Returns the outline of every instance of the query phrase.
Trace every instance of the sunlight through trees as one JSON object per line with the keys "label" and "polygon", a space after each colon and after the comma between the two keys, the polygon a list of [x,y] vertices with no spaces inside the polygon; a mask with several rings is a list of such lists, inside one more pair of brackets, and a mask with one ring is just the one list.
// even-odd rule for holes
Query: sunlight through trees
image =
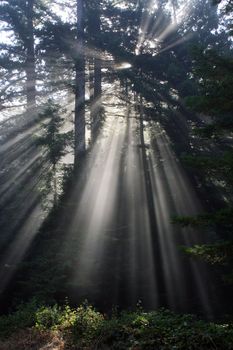
{"label": "sunlight through trees", "polygon": [[123,309],[136,307],[138,300],[148,311],[162,307],[184,313],[195,313],[206,318],[222,318],[232,313],[232,200],[232,129],[233,85],[232,64],[232,1],[192,0],[135,0],[131,1],[103,0],[44,1],[40,0],[0,0],[0,253],[0,304],[3,311],[8,311],[20,300],[25,302],[33,298],[50,303],[63,303],[67,297],[74,306],[87,300],[105,313],[116,307]]}

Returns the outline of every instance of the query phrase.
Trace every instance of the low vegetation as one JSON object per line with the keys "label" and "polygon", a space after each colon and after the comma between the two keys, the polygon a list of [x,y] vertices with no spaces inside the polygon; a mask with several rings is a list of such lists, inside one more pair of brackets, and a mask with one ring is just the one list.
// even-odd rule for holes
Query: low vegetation
{"label": "low vegetation", "polygon": [[146,349],[157,349],[166,350],[177,349],[181,350],[204,349],[232,349],[233,335],[233,329],[232,324],[218,324],[199,320],[190,315],[178,315],[170,311],[163,309],[151,312],[146,312],[140,307],[133,311],[127,311],[119,312],[115,310],[109,315],[98,312],[91,306],[85,303],[75,309],[67,305],[39,306],[38,302],[34,300],[30,303],[21,306],[12,314],[0,317],[0,350],[32,350],[41,349],[45,350],[86,349],[129,349],[133,350]]}

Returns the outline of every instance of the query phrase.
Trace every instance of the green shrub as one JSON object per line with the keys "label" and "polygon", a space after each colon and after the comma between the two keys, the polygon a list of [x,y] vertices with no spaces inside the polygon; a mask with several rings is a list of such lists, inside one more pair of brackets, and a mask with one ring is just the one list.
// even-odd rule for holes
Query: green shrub
{"label": "green shrub", "polygon": [[35,334],[56,329],[70,348],[85,349],[104,349],[121,350],[125,349],[138,350],[176,350],[231,350],[233,342],[233,328],[231,324],[219,324],[199,320],[190,315],[178,315],[170,311],[163,309],[151,312],[145,312],[141,307],[133,311],[124,311],[120,313],[115,313],[108,317],[98,312],[91,306],[84,304],[75,309],[70,307],[68,304],[63,307],[57,305],[51,306],[39,306],[36,301],[33,301],[25,305],[21,305],[15,313],[7,316],[0,317],[0,337],[10,336],[20,329],[31,327],[35,327]]}
{"label": "green shrub", "polygon": [[39,302],[35,299],[33,299],[33,300],[26,304],[20,304],[15,312],[9,315],[4,315],[0,317],[0,338],[2,338],[6,337],[10,335],[14,332],[20,329],[24,329],[24,328],[33,326],[35,323],[35,315],[37,308],[38,310]]}
{"label": "green shrub", "polygon": [[43,330],[48,329],[53,329],[57,327],[57,326],[61,324],[61,316],[62,312],[60,308],[56,305],[55,305],[51,307],[42,307],[36,312],[35,317],[35,326],[39,329]]}
{"label": "green shrub", "polygon": [[101,332],[101,327],[103,323],[104,319],[103,315],[95,310],[93,307],[86,304],[84,304],[77,308],[76,312],[76,316],[72,326],[72,331],[74,338],[75,341],[84,346],[86,346],[92,343],[95,339]]}

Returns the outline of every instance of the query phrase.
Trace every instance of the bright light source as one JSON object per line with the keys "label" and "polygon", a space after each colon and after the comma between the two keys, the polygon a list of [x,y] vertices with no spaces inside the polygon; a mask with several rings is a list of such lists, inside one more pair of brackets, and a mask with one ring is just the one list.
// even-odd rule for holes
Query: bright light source
{"label": "bright light source", "polygon": [[116,64],[114,68],[117,70],[119,70],[128,69],[132,67],[132,65],[131,64],[127,62],[122,62],[124,63]]}

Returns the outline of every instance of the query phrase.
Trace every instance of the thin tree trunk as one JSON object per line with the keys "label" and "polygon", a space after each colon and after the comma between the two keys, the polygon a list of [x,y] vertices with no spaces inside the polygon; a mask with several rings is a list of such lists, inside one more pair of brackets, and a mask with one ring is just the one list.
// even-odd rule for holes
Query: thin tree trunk
{"label": "thin tree trunk", "polygon": [[177,24],[177,12],[176,11],[177,7],[178,3],[177,5],[177,0],[172,0],[173,14],[174,22],[176,26]]}
{"label": "thin tree trunk", "polygon": [[94,99],[94,60],[91,56],[91,58],[89,58],[89,84],[90,98],[90,102],[92,103]]}
{"label": "thin tree trunk", "polygon": [[77,165],[78,159],[84,155],[85,151],[85,66],[84,43],[84,5],[83,0],[77,0],[77,44],[78,51],[75,66],[76,75],[75,80],[75,165]]}
{"label": "thin tree trunk", "polygon": [[26,73],[26,91],[27,105],[27,109],[28,111],[32,111],[35,109],[36,105],[36,71],[35,54],[34,39],[33,16],[34,0],[28,0],[27,3],[26,11],[27,11],[26,15],[27,19],[27,39],[25,45],[26,43],[26,65],[25,69]]}
{"label": "thin tree trunk", "polygon": [[101,59],[97,58],[95,58],[94,61],[94,99],[96,100],[100,98],[102,90],[101,87]]}
{"label": "thin tree trunk", "polygon": [[[102,89],[101,86],[101,59],[98,55],[97,51],[94,58],[93,85],[94,83],[93,99],[91,104],[91,108],[92,140],[95,140],[98,130],[100,123],[100,113],[101,101],[100,101]],[[89,13],[91,13],[89,23],[89,29],[94,45],[98,47],[98,43],[100,36],[101,29],[99,4],[95,4],[95,6],[90,8]]]}
{"label": "thin tree trunk", "polygon": [[53,167],[53,183],[54,199],[54,206],[57,206],[58,200],[58,195],[57,180],[57,176],[56,165],[54,162]]}
{"label": "thin tree trunk", "polygon": [[153,255],[155,271],[156,275],[155,276],[157,284],[157,290],[159,295],[160,301],[163,304],[166,298],[165,293],[165,287],[164,274],[163,263],[161,254],[160,245],[157,226],[155,200],[154,202],[153,189],[151,175],[148,158],[146,150],[146,147],[144,135],[143,112],[143,105],[142,96],[140,93],[139,108],[139,121],[140,143],[141,149],[142,163],[144,175],[145,187],[147,203],[148,211],[150,226],[151,238],[151,242],[153,246]]}
{"label": "thin tree trunk", "polygon": [[94,92],[92,101],[91,106],[91,111],[92,137],[93,141],[96,138],[100,123],[100,114],[101,100],[100,102],[101,94],[101,60],[97,58],[94,58],[94,75],[93,73],[94,81]]}

